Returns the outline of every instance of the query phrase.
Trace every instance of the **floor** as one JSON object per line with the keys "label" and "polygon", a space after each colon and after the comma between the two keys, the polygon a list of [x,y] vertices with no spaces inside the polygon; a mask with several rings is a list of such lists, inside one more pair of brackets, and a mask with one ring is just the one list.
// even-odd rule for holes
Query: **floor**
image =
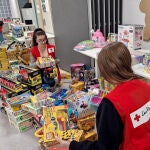
{"label": "floor", "polygon": [[0,112],[0,150],[39,150],[37,141],[39,140],[35,137],[34,136],[34,129],[31,129],[26,132],[22,133],[21,133],[16,129],[12,126],[9,125],[9,121],[8,120],[7,115],[4,115],[6,114]]}
{"label": "floor", "polygon": [[[37,141],[39,140],[34,136],[35,129],[29,129],[28,131],[21,133],[16,129],[15,130],[14,126],[10,126],[7,115],[3,113],[0,110],[0,150],[39,150]],[[67,85],[72,81],[69,79],[63,79],[63,80],[62,88],[66,88],[70,87]]]}

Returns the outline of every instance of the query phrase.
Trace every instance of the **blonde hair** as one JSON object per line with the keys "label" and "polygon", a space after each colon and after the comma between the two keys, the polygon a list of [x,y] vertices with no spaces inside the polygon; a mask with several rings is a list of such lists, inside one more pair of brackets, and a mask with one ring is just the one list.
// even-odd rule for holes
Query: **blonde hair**
{"label": "blonde hair", "polygon": [[100,72],[100,75],[104,77],[104,79],[111,83],[112,84],[116,84],[130,80],[137,78],[141,78],[139,76],[135,75],[131,67],[132,59],[131,60],[131,55],[128,49],[123,43],[119,42],[113,42],[107,45],[103,48],[102,49],[98,56],[98,64]]}

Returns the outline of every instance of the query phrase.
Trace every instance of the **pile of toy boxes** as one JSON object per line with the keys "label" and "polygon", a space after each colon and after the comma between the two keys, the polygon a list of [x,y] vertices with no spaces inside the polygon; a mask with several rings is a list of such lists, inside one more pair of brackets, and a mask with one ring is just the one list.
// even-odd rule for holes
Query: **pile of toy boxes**
{"label": "pile of toy boxes", "polygon": [[4,48],[1,47],[0,50],[0,71],[3,70],[8,70],[10,66],[9,63],[7,56],[7,52],[5,51],[8,49]]}
{"label": "pile of toy boxes", "polygon": [[31,100],[30,99],[31,94],[29,92],[25,92],[25,93],[19,95],[11,98],[7,99],[7,105],[6,110],[10,124],[11,125],[12,125],[17,128],[20,132],[23,132],[27,130],[32,127],[33,127],[33,123],[32,119],[33,115],[31,113],[23,111],[21,108],[21,104],[25,103]]}
{"label": "pile of toy boxes", "polygon": [[34,95],[39,93],[43,91],[42,84],[42,80],[40,70],[32,68],[25,66],[21,65],[23,66],[19,66],[19,71],[20,75],[19,78],[20,82],[26,85],[27,85],[30,90],[31,94],[33,94]]}
{"label": "pile of toy boxes", "polygon": [[80,141],[88,139],[89,140],[94,140],[97,138],[95,130],[95,112],[90,108],[88,103],[90,99],[91,95],[90,95],[86,92],[80,91],[76,91],[74,94],[70,93],[64,89],[62,89],[57,92],[53,93],[50,97],[56,100],[53,101],[53,106],[47,107],[43,107],[44,126],[36,131],[35,134],[36,137],[40,138],[39,142],[40,146],[41,147],[45,146],[43,147],[47,148],[53,145],[59,144],[55,138],[57,136],[62,139],[66,140],[70,139],[71,140],[75,140]]}
{"label": "pile of toy boxes", "polygon": [[1,71],[0,76],[0,83],[1,89],[5,90],[6,91],[5,95],[2,96],[4,101],[5,100],[8,98],[11,98],[12,97],[23,93],[27,91],[28,91],[28,89],[26,85],[22,85],[21,83],[17,81],[16,75],[13,71],[9,70],[11,71],[7,70],[9,71]]}

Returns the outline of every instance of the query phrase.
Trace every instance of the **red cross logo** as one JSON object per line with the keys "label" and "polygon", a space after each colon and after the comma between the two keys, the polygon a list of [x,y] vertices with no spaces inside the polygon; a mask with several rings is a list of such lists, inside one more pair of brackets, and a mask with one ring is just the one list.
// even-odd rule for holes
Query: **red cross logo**
{"label": "red cross logo", "polygon": [[136,120],[138,122],[140,119],[141,118],[140,115],[136,114],[134,120]]}

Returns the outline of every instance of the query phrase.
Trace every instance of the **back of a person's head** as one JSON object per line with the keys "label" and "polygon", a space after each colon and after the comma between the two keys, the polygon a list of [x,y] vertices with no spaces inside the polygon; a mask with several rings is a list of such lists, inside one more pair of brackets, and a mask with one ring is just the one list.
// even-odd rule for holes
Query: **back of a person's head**
{"label": "back of a person's head", "polygon": [[133,73],[133,71],[131,67],[132,59],[131,60],[131,55],[128,49],[123,43],[119,42],[113,42],[107,45],[103,48],[102,49],[98,56],[98,64],[100,72],[100,76],[101,75],[109,82],[113,84],[117,84],[122,82],[136,78],[138,77]]}

